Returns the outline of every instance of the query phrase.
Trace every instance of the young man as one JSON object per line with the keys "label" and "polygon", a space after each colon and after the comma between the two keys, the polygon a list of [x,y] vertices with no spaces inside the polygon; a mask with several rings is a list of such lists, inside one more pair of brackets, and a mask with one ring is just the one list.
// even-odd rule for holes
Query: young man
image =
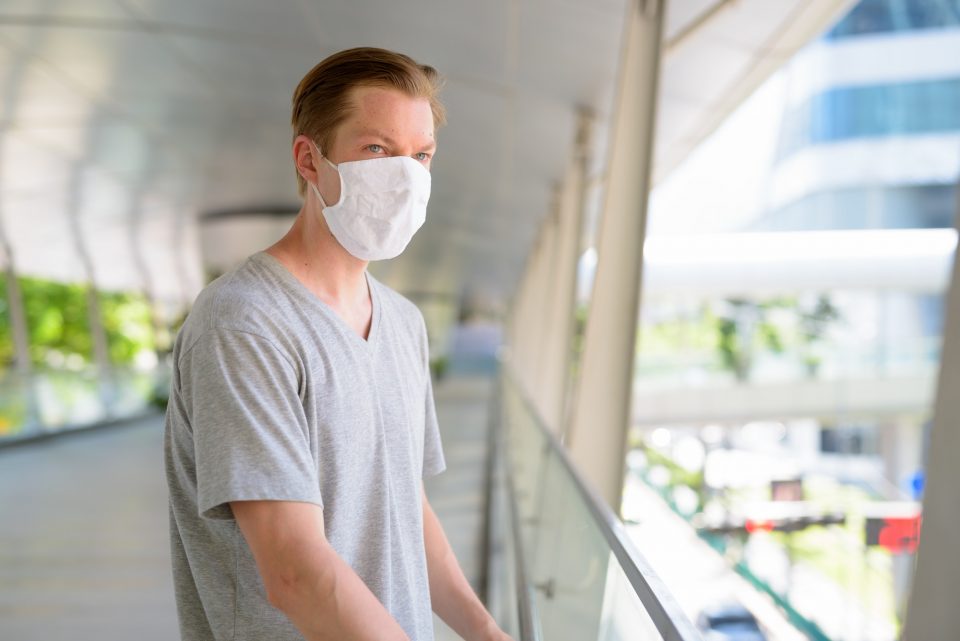
{"label": "young man", "polygon": [[183,640],[432,640],[432,609],[467,641],[508,640],[470,589],[425,496],[421,480],[445,469],[429,375],[426,329],[417,307],[367,274],[367,262],[398,255],[424,220],[437,127],[444,121],[436,71],[392,51],[366,48],[341,51],[318,64],[299,84],[293,98],[293,154],[304,204],[286,237],[209,285],[200,295],[176,342],[173,383],[166,424],[165,459],[170,496],[173,567]]}

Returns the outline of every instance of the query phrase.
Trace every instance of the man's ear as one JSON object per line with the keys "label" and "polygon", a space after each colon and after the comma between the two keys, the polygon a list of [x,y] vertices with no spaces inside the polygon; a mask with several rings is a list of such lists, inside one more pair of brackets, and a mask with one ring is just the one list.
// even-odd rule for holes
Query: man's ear
{"label": "man's ear", "polygon": [[301,134],[294,139],[292,147],[292,153],[297,171],[308,183],[317,183],[317,169],[319,166],[320,158],[314,145],[310,138],[305,135]]}

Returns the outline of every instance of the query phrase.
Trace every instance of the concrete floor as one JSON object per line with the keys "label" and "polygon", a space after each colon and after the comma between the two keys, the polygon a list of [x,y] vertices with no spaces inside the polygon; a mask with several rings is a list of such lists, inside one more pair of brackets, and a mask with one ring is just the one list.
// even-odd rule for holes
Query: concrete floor
{"label": "concrete floor", "polygon": [[111,640],[165,641],[178,638],[170,573],[166,489],[162,468],[162,420],[158,417],[133,423],[0,450],[0,613],[0,639],[12,641]]}
{"label": "concrete floor", "polygon": [[[169,562],[166,488],[162,468],[162,418],[156,417],[122,425],[0,450],[0,638],[4,641],[167,641],[178,638]],[[473,586],[481,583],[484,461],[490,380],[456,378],[437,386],[436,395],[448,470],[428,483],[428,495]],[[458,638],[438,623],[437,641]]]}

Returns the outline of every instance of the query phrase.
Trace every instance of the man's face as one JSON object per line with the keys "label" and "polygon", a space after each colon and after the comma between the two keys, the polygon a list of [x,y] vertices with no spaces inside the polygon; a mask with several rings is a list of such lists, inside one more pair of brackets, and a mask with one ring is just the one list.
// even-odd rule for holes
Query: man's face
{"label": "man's face", "polygon": [[[327,153],[328,159],[335,164],[343,162],[390,156],[409,156],[420,162],[429,170],[436,149],[433,117],[428,98],[414,98],[394,89],[378,87],[359,87],[352,90],[353,108],[338,129]],[[319,172],[319,185],[325,201],[329,204],[339,201],[339,179],[336,171],[324,162],[316,162],[315,166]]]}

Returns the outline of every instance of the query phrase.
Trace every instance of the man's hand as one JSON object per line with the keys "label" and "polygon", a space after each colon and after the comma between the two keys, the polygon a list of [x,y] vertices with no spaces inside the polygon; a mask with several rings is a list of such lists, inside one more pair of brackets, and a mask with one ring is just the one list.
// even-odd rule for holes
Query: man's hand
{"label": "man's hand", "polygon": [[410,641],[403,630],[353,570],[330,546],[325,537],[322,508],[314,504],[280,501],[244,501],[230,503],[234,516],[254,556],[271,604],[285,614],[308,641],[364,641],[371,640]]}
{"label": "man's hand", "polygon": [[491,617],[490,621],[491,625],[487,632],[481,637],[482,641],[514,641],[512,637],[511,637],[500,629]]}

